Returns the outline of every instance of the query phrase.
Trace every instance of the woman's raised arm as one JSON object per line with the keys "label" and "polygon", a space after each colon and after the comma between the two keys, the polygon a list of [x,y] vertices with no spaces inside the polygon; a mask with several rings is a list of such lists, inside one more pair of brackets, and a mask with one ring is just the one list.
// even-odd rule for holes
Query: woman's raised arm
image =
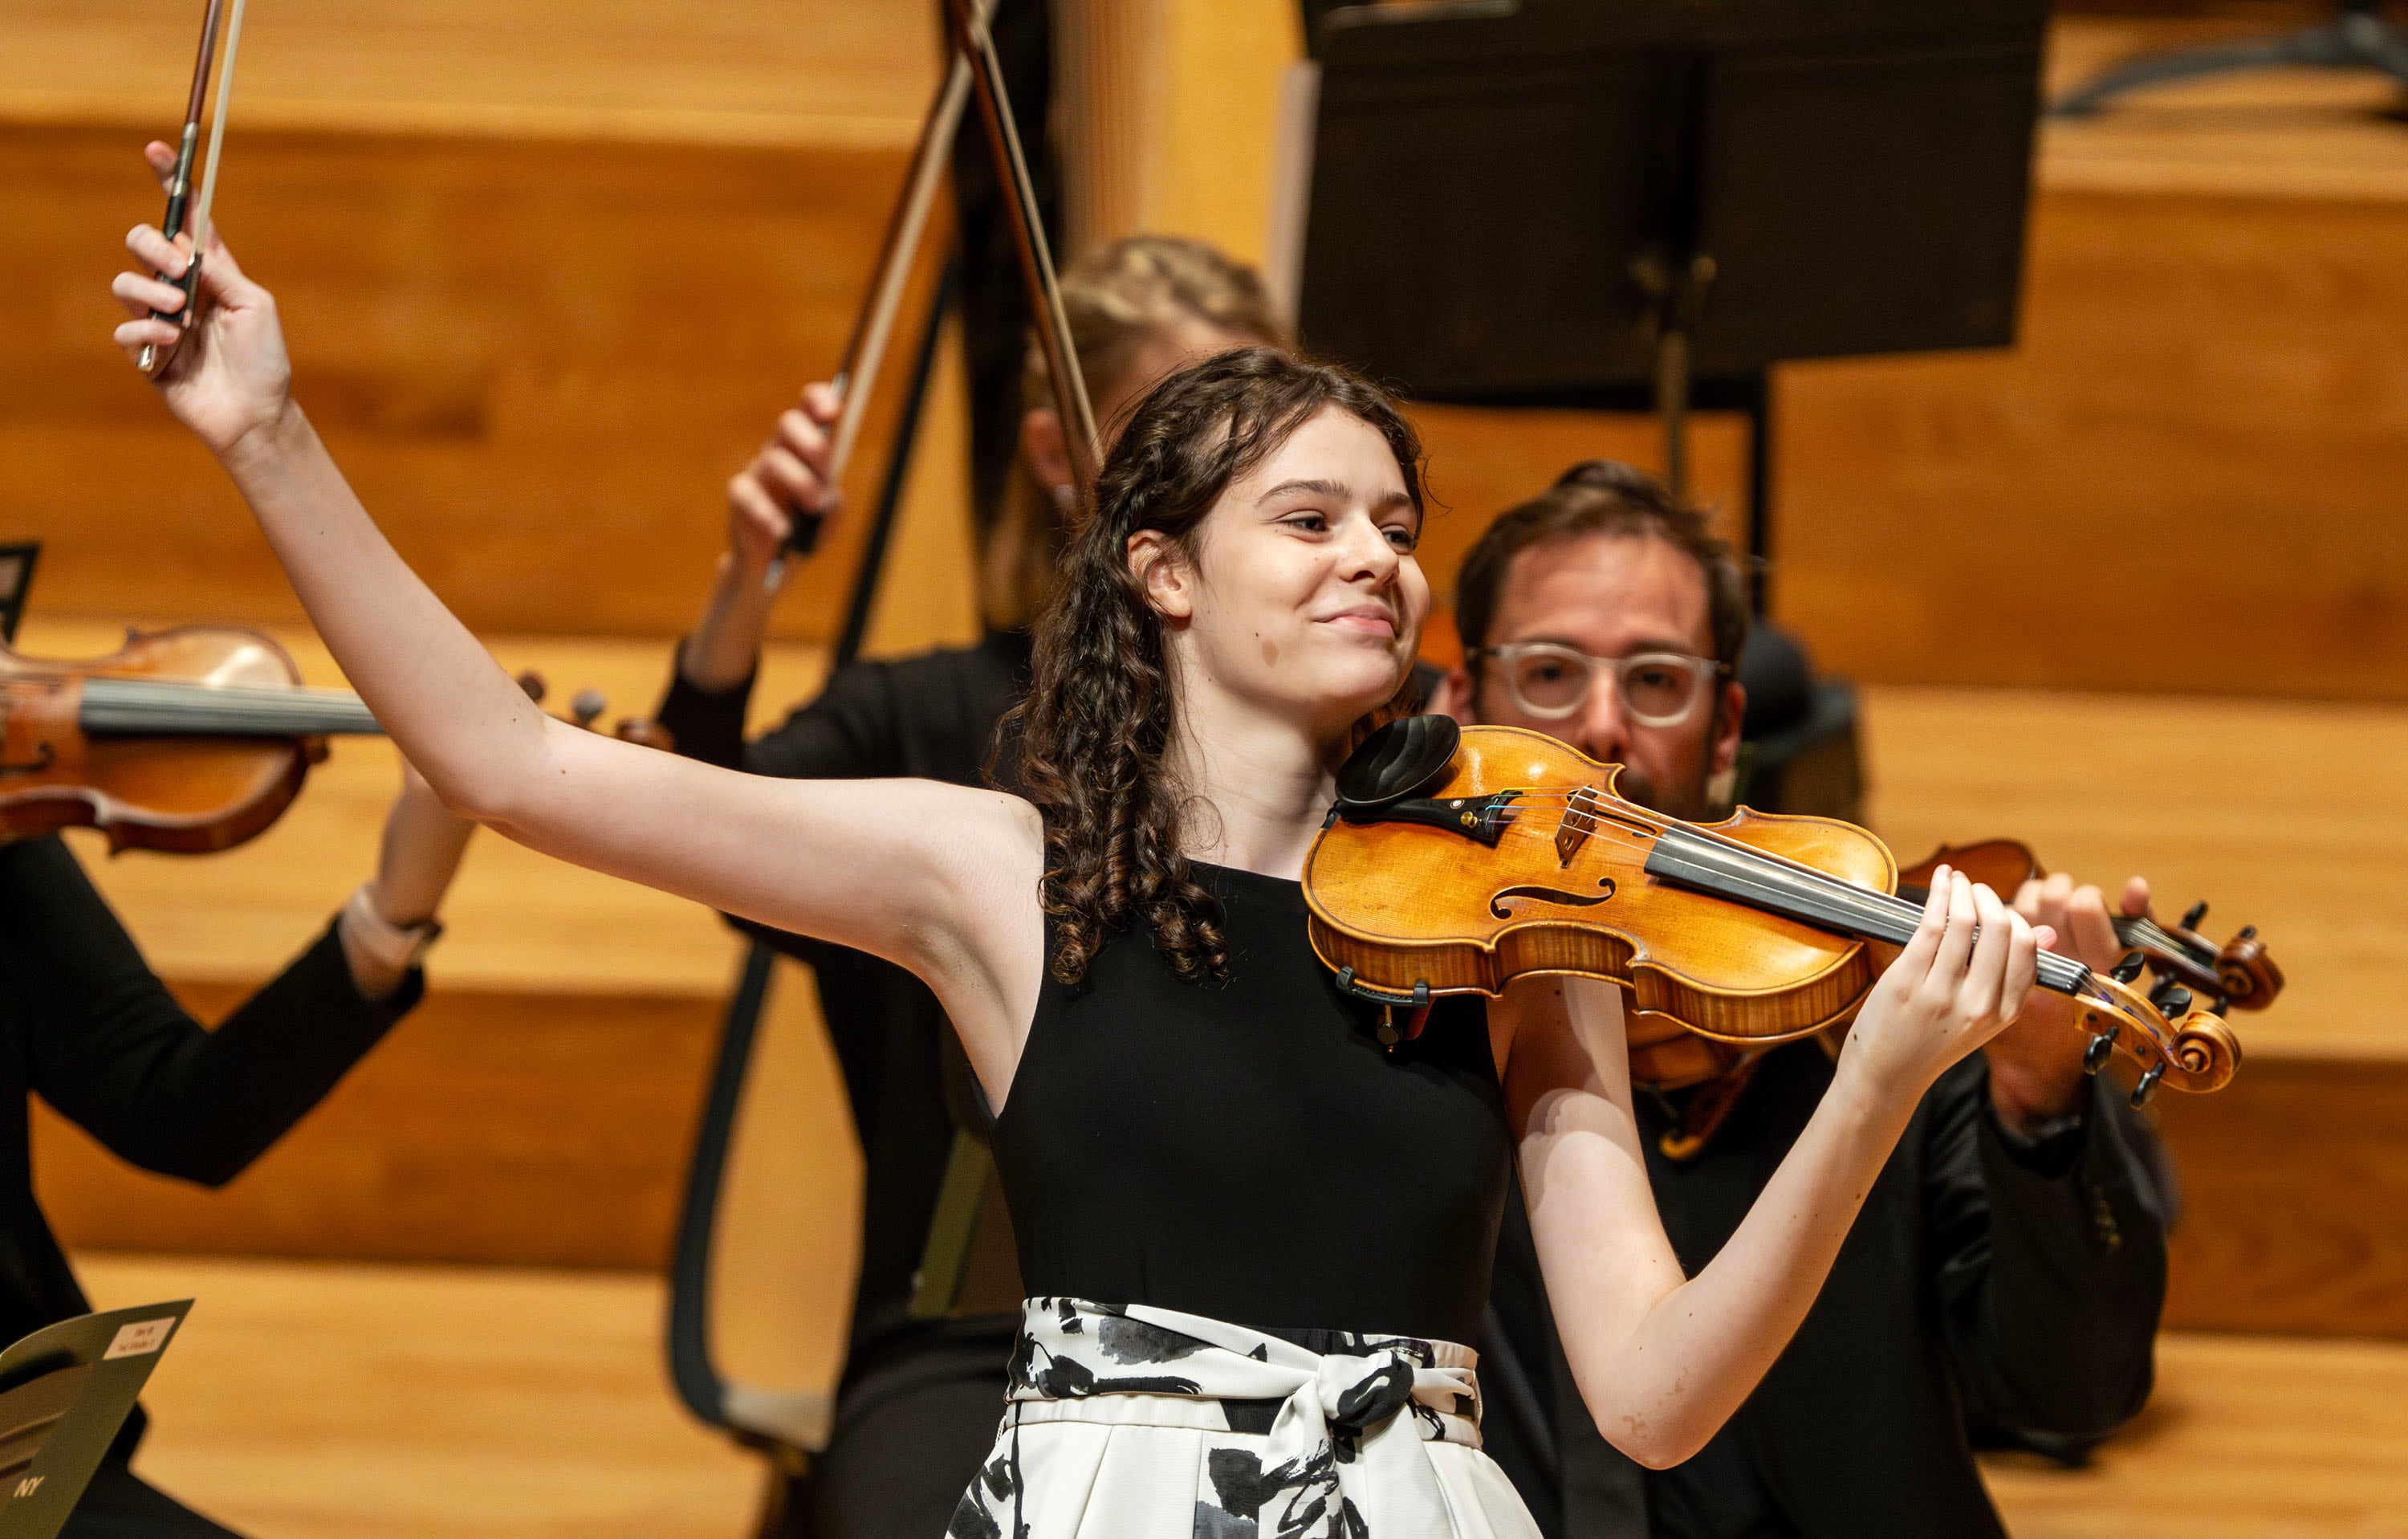
{"label": "woman's raised arm", "polygon": [[[272,295],[246,277],[213,233],[203,266],[198,321],[185,333],[150,314],[181,306],[178,287],[144,272],[120,273],[113,291],[132,317],[115,334],[130,357],[150,343],[177,347],[156,383],[170,409],[209,446],[244,495],[317,628],[362,697],[447,803],[511,838],[562,858],[685,896],[735,913],[882,955],[922,974],[943,999],[992,1094],[1001,1097],[1041,977],[1040,838],[1035,810],[1004,795],[923,782],[789,782],[745,776],[580,730],[545,716],[399,557],[367,514],[289,393],[290,370]],[[155,273],[181,276],[187,249],[147,225],[129,236],[128,249]]]}
{"label": "woman's raised arm", "polygon": [[1531,979],[1508,995],[1497,1018],[1507,1051],[1505,1077],[1534,1237],[1566,1357],[1602,1434],[1636,1460],[1658,1469],[1692,1457],[1751,1392],[1804,1317],[1874,1180],[1931,1082],[2015,1015],[2030,987],[2041,937],[1986,890],[1942,871],[1917,932],[1869,997],[1822,1103],[1729,1242],[1696,1278],[1685,1280],[1657,1215],[1634,1115],[1619,1000],[1612,985],[1583,979]]}

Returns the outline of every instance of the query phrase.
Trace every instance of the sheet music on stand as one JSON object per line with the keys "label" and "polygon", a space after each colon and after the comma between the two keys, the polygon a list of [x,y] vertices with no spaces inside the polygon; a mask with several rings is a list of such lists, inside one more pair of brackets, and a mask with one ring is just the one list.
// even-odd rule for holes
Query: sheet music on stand
{"label": "sheet music on stand", "polygon": [[[1764,381],[1776,362],[2011,344],[2015,335],[2045,0],[1520,0],[1351,6],[1325,13],[1312,41],[1320,76],[1297,318],[1308,347],[1433,401],[1663,410],[1675,481],[1682,468],[1681,417],[1694,401],[1750,409],[1762,440],[1770,424]],[[1768,484],[1759,440],[1750,524],[1762,525]],[[1760,557],[1770,536],[1758,525],[1750,535]]]}
{"label": "sheet music on stand", "polygon": [[64,1526],[194,1301],[184,1300],[76,1316],[43,1327],[0,1353],[0,1539],[52,1539]]}

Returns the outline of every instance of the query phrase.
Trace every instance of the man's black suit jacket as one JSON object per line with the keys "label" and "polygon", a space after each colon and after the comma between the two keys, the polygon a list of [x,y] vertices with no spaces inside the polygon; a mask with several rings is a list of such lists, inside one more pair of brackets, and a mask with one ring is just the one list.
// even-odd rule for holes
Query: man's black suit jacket
{"label": "man's black suit jacket", "polygon": [[227,1183],[308,1112],[421,997],[423,978],[414,971],[386,1000],[369,1001],[358,994],[332,925],[304,954],[211,1031],[177,1004],[59,838],[51,835],[0,846],[0,1344],[90,1308],[32,1190],[28,1093],[36,1093],[120,1157],[143,1169],[210,1186]]}
{"label": "man's black suit jacket", "polygon": [[[1873,1539],[2001,1534],[1971,1454],[1971,1434],[2037,1435],[2078,1445],[2108,1434],[2139,1409],[2148,1391],[2165,1276],[2165,1220],[2138,1124],[2104,1078],[2093,1084],[2079,1125],[2032,1144],[2003,1137],[1989,1111],[1986,1065],[1978,1054],[1949,1071],[1927,1096],[1881,1174],[1809,1316],[1756,1391],[1698,1457],[1668,1472],[1641,1472],[1602,1442],[1569,1384],[1553,1340],[1514,1322],[1546,1317],[1525,1228],[1500,1244],[1497,1308],[1512,1349],[1554,1388],[1556,1482],[1532,1494],[1543,1526],[1570,1539]],[[1677,1165],[1656,1148],[1665,1111],[1642,1097],[1639,1106],[1657,1204],[1682,1264],[1692,1275],[1718,1253],[1794,1142],[1831,1078],[1830,1061],[1811,1043],[1771,1052],[1703,1155]],[[1538,1468],[1509,1420],[1491,1417],[1491,1448],[1521,1484]]]}

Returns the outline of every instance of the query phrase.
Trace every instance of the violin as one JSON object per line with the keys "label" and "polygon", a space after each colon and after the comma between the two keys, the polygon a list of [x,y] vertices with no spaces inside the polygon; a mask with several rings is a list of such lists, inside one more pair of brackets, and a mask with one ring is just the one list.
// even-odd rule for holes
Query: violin
{"label": "violin", "polygon": [[[2157,977],[2174,979],[2222,1015],[2229,1007],[2259,1012],[2269,1007],[2285,986],[2285,976],[2252,926],[2244,926],[2220,948],[2197,932],[2208,906],[2201,900],[2171,928],[2147,915],[2113,915],[2112,923],[2120,945],[2140,956]],[[1656,1091],[1679,1090],[1714,1081],[1746,1066],[1760,1049],[1704,1037],[1665,1020],[1630,1025],[1631,1074],[1635,1085]],[[1918,905],[1926,899],[1933,872],[1943,864],[2005,897],[2046,873],[2028,845],[2014,841],[2000,840],[1940,847],[1923,860],[1899,871],[1896,895]],[[1702,1127],[1712,1120],[1712,1110],[1689,1120]]]}
{"label": "violin", "polygon": [[[2143,957],[2151,971],[2211,1000],[2216,1014],[2230,1007],[2254,1012],[2268,1009],[2285,987],[2285,977],[2252,924],[2244,927],[2220,947],[2198,932],[2209,907],[2204,900],[2195,903],[2176,925],[2167,927],[2149,915],[2114,915],[2112,921],[2119,944]],[[1942,863],[2005,896],[2046,873],[2029,847],[2016,841],[1992,840],[1961,846],[1944,845],[1900,873],[1899,896],[1920,902],[1936,868]]]}
{"label": "violin", "polygon": [[118,653],[93,659],[39,659],[0,646],[0,841],[16,841],[76,825],[104,830],[111,847],[202,854],[236,846],[268,828],[298,795],[309,766],[323,759],[329,735],[381,733],[373,714],[350,692],[303,688],[293,657],[268,637],[237,627],[188,626],[132,636]]}
{"label": "violin", "polygon": [[[1868,941],[1904,945],[1920,923],[1921,907],[1897,896],[1898,862],[1871,832],[1834,819],[1758,813],[1744,808],[1716,825],[1691,825],[1640,807],[1613,791],[1619,771],[1540,733],[1507,727],[1460,727],[1449,718],[1418,715],[1372,732],[1340,773],[1337,800],[1306,861],[1303,883],[1312,945],[1347,992],[1393,1008],[1423,1009],[1440,993],[1499,995],[1518,976],[1573,972],[1622,985],[1632,1037],[1670,1028],[1748,1050],[1811,1035],[1851,1021],[1877,975]],[[2163,1082],[2195,1093],[2221,1088],[2237,1070],[2240,1045],[2225,1021],[2170,978],[2146,997],[2131,988],[2143,964],[2133,956],[2104,975],[2068,956],[2041,953],[2036,982],[2070,999],[2074,1025],[2088,1035],[2083,1066],[2094,1073],[2118,1053],[2140,1067],[2132,1103],[2143,1105]]]}
{"label": "violin", "polygon": [[[325,758],[331,735],[381,735],[382,728],[359,697],[348,691],[302,687],[298,666],[283,648],[264,634],[234,626],[185,626],[131,635],[118,653],[92,659],[35,659],[0,645],[0,843],[81,825],[104,831],[113,853],[129,847],[180,854],[209,853],[236,846],[271,827],[298,795],[310,767]],[[666,733],[652,723],[629,719],[616,725],[614,735],[649,746],[667,747]],[[574,724],[590,727],[605,709],[599,693],[587,689],[571,703]],[[544,684],[528,673],[519,683],[539,703]]]}

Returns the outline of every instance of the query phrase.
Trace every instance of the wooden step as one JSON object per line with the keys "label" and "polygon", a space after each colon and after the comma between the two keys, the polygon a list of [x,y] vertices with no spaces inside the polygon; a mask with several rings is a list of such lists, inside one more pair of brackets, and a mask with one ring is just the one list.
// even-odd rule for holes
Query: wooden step
{"label": "wooden step", "polygon": [[2023,1456],[1985,1458],[1985,1474],[2010,1532],[2021,1539],[2256,1539],[2277,1534],[2297,1539],[2397,1533],[2408,1528],[2408,1465],[2399,1455],[2408,1441],[2408,1345],[2200,1334],[2161,1336],[2156,1393],[2140,1418],[2081,1470],[2063,1470]]}
{"label": "wooden step", "polygon": [[[381,1539],[388,1535],[723,1535],[742,1531],[758,1486],[758,1463],[684,1421],[660,1374],[662,1297],[657,1282],[622,1274],[83,1255],[77,1265],[101,1307],[191,1295],[199,1302],[145,1395],[154,1419],[138,1467],[178,1496],[248,1532]],[[2172,1333],[2160,1339],[2157,1394],[2141,1418],[2084,1470],[2063,1471],[2021,1458],[1987,1458],[1985,1471],[2010,1529],[2023,1539],[2256,1539],[2272,1532],[2301,1539],[2399,1532],[2408,1522],[2408,1345]]]}
{"label": "wooden step", "polygon": [[2220,939],[2256,923],[2290,981],[2272,1013],[2233,1016],[2249,1056],[2408,1059],[2408,1024],[2392,1006],[2408,985],[2408,915],[2394,878],[2407,859],[2408,708],[2010,690],[1876,687],[1863,692],[1871,824],[1907,859],[1942,843],[2010,836],[2029,842],[2045,865],[2111,887],[2135,872],[2152,879],[2159,911],[2172,917],[2202,898],[2213,904],[2204,928]]}
{"label": "wooden step", "polygon": [[80,1256],[78,1270],[99,1307],[194,1296],[196,1306],[144,1393],[153,1421],[136,1469],[192,1505],[248,1533],[350,1539],[526,1539],[531,1536],[647,1539],[721,1539],[747,1532],[760,1483],[759,1461],[695,1424],[673,1401],[662,1367],[663,1287],[654,1277],[632,1273],[250,1261],[195,1258]]}
{"label": "wooden step", "polygon": [[[328,0],[307,7],[265,7],[249,15],[229,131],[229,179],[240,178],[241,137],[251,126],[466,131],[506,136],[711,143],[853,144],[908,150],[936,80],[939,13],[934,7],[863,6],[845,0],[725,0],[676,15],[617,0],[581,7],[572,26],[548,0],[495,0],[468,8],[437,0]],[[200,11],[128,0],[81,0],[71,6],[8,0],[0,8],[11,47],[0,62],[0,119],[174,128],[186,95]]]}
{"label": "wooden step", "polygon": [[[746,0],[680,17],[608,4],[564,26],[556,7],[514,0],[469,12],[426,0],[255,14],[244,48],[216,216],[250,272],[279,293],[304,405],[393,539],[474,626],[524,633],[674,634],[688,624],[724,526],[719,486],[749,458],[804,381],[832,370],[859,305],[896,184],[936,78],[936,8]],[[68,7],[0,3],[0,171],[27,321],[0,340],[0,536],[48,539],[41,604],[54,614],[298,619],[298,609],[223,478],[106,343],[116,316],[105,287],[126,227],[159,216],[159,197],[135,156],[144,137],[174,135],[197,16],[122,0]],[[827,640],[864,520],[842,522],[778,613],[783,634]],[[882,390],[866,432],[855,503],[868,507],[894,404]],[[946,385],[927,431],[946,463],[961,459],[958,384]]]}
{"label": "wooden step", "polygon": [[[851,147],[580,142],[292,129],[246,135],[218,209],[246,269],[277,291],[294,357],[297,397],[387,534],[464,618],[482,630],[673,636],[688,625],[725,536],[722,483],[747,462],[804,382],[831,371],[854,316],[903,159],[898,151]],[[113,309],[105,288],[125,227],[159,215],[133,156],[140,138],[118,127],[0,124],[0,185],[20,210],[30,321],[0,340],[0,534],[48,541],[37,603],[54,614],[298,620],[297,603],[227,480],[106,341]],[[841,520],[777,613],[781,633],[827,640],[866,519]],[[959,464],[959,396],[942,392],[928,442],[935,464]],[[874,507],[878,453],[858,457],[855,506]],[[892,430],[892,389],[865,435],[873,451]]]}
{"label": "wooden step", "polygon": [[2153,878],[2160,913],[2177,913],[2198,897],[2214,901],[2207,930],[2218,938],[2255,922],[2289,979],[2273,1010],[2232,1016],[2245,1053],[2236,1082],[2213,1096],[2159,1095],[2156,1107],[2184,1187],[2167,1319],[2182,1328],[2408,1335],[2408,1030],[2394,1004],[2408,985],[2408,917],[2395,878],[2408,861],[2408,709],[2386,707],[1888,687],[1865,692],[1865,729],[1876,827],[1909,859],[1941,843],[2009,834],[2029,841],[2046,865],[2112,887],[2135,871]]}

